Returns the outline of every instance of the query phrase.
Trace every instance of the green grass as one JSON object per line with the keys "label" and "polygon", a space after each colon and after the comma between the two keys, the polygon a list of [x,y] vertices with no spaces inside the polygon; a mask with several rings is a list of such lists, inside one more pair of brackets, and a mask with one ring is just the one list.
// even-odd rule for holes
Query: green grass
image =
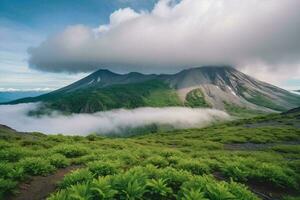
{"label": "green grass", "polygon": [[[0,128],[0,135],[5,135],[0,142],[0,192],[3,198],[17,190],[17,184],[27,180],[32,176],[41,175],[46,176],[61,168],[71,165],[80,165],[81,169],[71,172],[60,182],[58,190],[49,197],[50,200],[63,199],[178,199],[214,199],[260,199],[247,186],[249,182],[265,185],[272,185],[276,190],[283,191],[281,196],[299,196],[300,168],[300,158],[299,145],[293,144],[300,141],[300,129],[294,126],[299,120],[296,115],[282,115],[274,114],[272,115],[230,122],[199,129],[178,130],[133,136],[128,138],[110,138],[102,136],[92,135],[87,137],[54,135],[30,134],[23,135]],[[233,149],[227,148],[236,143],[243,144],[256,144],[267,145],[259,149]],[[221,181],[216,178],[215,174],[220,174],[226,181]],[[273,122],[272,126],[263,124],[267,122]],[[272,144],[271,148],[268,144]]]}
{"label": "green grass", "polygon": [[223,101],[226,112],[227,112],[231,115],[235,117],[242,118],[251,118],[256,116],[265,115],[266,113],[262,111],[257,110],[249,109],[245,107],[241,107],[236,105],[225,102],[224,103]]}

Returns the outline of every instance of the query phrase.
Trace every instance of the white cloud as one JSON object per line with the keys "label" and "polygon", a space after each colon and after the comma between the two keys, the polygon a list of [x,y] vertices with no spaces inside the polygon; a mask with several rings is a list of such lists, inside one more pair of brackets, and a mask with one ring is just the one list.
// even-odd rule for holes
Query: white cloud
{"label": "white cloud", "polygon": [[120,9],[111,14],[110,19],[110,24],[106,25],[102,25],[97,29],[95,29],[95,32],[96,34],[108,31],[113,28],[121,24],[139,17],[142,14],[137,13],[133,10],[130,8],[126,8],[124,9]]}
{"label": "white cloud", "polygon": [[179,2],[172,0],[160,0],[151,11],[135,11],[130,8],[120,9],[111,14],[110,23],[101,25],[97,28],[92,28],[81,25],[68,27],[64,32],[49,38],[37,47],[30,49],[30,61],[31,67],[41,70],[59,72],[63,71],[72,72],[86,72],[102,68],[107,68],[115,71],[170,72],[194,66],[214,64],[230,64],[242,69],[246,66],[251,68],[255,77],[263,66],[266,73],[278,70],[284,71],[285,77],[280,73],[270,74],[270,81],[278,77],[282,79],[289,77],[299,76],[300,62],[300,14],[299,10],[300,0],[247,0],[243,1],[237,0],[183,0]]}
{"label": "white cloud", "polygon": [[0,88],[0,92],[32,92],[30,91],[39,92],[47,92],[55,90],[54,88],[30,88],[26,89],[12,88]]}
{"label": "white cloud", "polygon": [[0,105],[0,124],[7,125],[19,131],[39,131],[44,133],[53,134],[62,133],[68,135],[87,135],[94,132],[101,134],[115,132],[117,133],[127,128],[134,128],[154,124],[169,125],[178,128],[182,128],[201,127],[209,124],[217,120],[225,120],[229,119],[229,115],[222,111],[211,109],[196,109],[180,107],[156,108],[139,108],[131,110],[121,109],[91,114],[74,114],[69,116],[61,115],[57,113],[53,113],[49,116],[35,117],[31,117],[27,116],[28,111],[35,109],[39,104],[31,103],[29,104],[5,105]]}

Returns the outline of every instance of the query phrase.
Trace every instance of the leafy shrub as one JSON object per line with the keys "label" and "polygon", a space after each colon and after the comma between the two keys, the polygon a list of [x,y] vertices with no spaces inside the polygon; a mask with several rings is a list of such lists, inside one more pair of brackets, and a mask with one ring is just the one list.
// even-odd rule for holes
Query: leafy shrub
{"label": "leafy shrub", "polygon": [[119,154],[118,155],[118,159],[121,160],[119,161],[123,163],[123,165],[130,166],[131,166],[135,165],[139,163],[138,157],[136,155],[135,156],[133,152],[126,152],[122,151],[125,153]]}
{"label": "leafy shrub", "polygon": [[167,185],[171,187],[173,191],[178,191],[182,184],[187,181],[191,178],[191,174],[185,171],[177,170],[173,168],[168,167],[164,169],[163,169],[158,172],[159,173],[159,177],[164,179],[166,181]]}
{"label": "leafy shrub", "polygon": [[86,139],[90,140],[88,141],[93,141],[97,140],[97,135],[95,134],[91,134],[87,136],[86,135]]}
{"label": "leafy shrub", "polygon": [[145,163],[147,164],[151,164],[158,167],[165,167],[169,165],[168,161],[164,158],[160,156],[151,156],[153,157],[148,157],[150,158],[146,159]]}
{"label": "leafy shrub", "polygon": [[69,192],[66,190],[59,190],[58,192],[54,193],[51,194],[50,197],[47,198],[47,200],[69,200]]}
{"label": "leafy shrub", "polygon": [[114,189],[118,190],[118,195],[117,193],[116,199],[141,199],[144,194],[146,191],[146,180],[147,178],[145,173],[141,171],[133,169],[134,170],[130,170],[124,174],[118,174],[112,177],[111,182]]}
{"label": "leafy shrub", "polygon": [[5,149],[13,146],[15,145],[10,142],[2,140],[0,140],[0,149]]}
{"label": "leafy shrub", "polygon": [[258,200],[258,196],[257,198],[253,193],[250,192],[246,186],[242,185],[232,181],[232,179],[228,185],[228,190],[233,194],[239,199],[256,200]]}
{"label": "leafy shrub", "polygon": [[84,200],[88,200],[92,199],[93,196],[91,191],[90,184],[88,183],[81,183],[83,184],[77,183],[79,184],[71,185],[69,189],[68,188],[69,193],[69,197],[72,199]]}
{"label": "leafy shrub", "polygon": [[147,189],[147,197],[151,199],[169,199],[168,196],[170,196],[172,194],[172,190],[171,188],[167,186],[166,181],[163,179],[151,179],[146,182]]}
{"label": "leafy shrub", "polygon": [[112,199],[117,192],[118,191],[114,190],[110,184],[109,179],[106,177],[99,177],[98,179],[94,179],[91,184],[91,189],[95,195],[93,195],[97,198],[102,199]]}
{"label": "leafy shrub", "polygon": [[86,154],[87,154],[87,149],[83,147],[76,145],[78,146],[74,145],[61,145],[59,146],[58,146],[54,148],[54,152],[62,154],[68,158],[72,158],[82,156]]}
{"label": "leafy shrub", "polygon": [[220,200],[233,199],[236,197],[231,193],[230,193],[226,186],[225,182],[221,182],[219,183],[210,183],[206,185],[207,195],[210,198],[208,199]]}
{"label": "leafy shrub", "polygon": [[60,154],[55,154],[51,156],[50,156],[49,160],[51,164],[52,165],[56,167],[57,168],[63,168],[69,165],[70,164],[67,158],[64,156]]}
{"label": "leafy shrub", "polygon": [[8,163],[0,163],[0,178],[10,178],[14,180],[23,180],[25,178],[24,169],[22,167],[18,166],[13,166],[12,164]]}
{"label": "leafy shrub", "polygon": [[92,173],[87,169],[79,169],[74,171],[73,171],[69,174],[66,175],[63,180],[59,183],[59,187],[63,189],[71,186],[75,184],[83,183],[91,181],[93,177]]}
{"label": "leafy shrub", "polygon": [[[193,176],[184,171],[178,171],[171,168],[161,169],[150,166],[144,167],[135,167],[123,173],[101,177],[91,180],[91,177],[87,180],[80,179],[69,181],[64,180],[66,184],[64,189],[51,196],[49,200],[72,199],[106,199],[150,199],[173,199],[194,200],[204,200],[211,199],[215,200],[238,199],[257,200],[257,197],[253,194],[245,187],[232,181],[229,183],[217,181],[210,176]],[[67,177],[74,176],[74,172],[66,176]],[[165,178],[158,178],[164,175],[172,180]],[[87,173],[86,168],[84,173]]]}
{"label": "leafy shrub", "polygon": [[99,159],[99,156],[95,154],[87,154],[89,155],[80,156],[82,157],[73,158],[72,161],[73,164],[84,164],[88,162],[94,161]]}
{"label": "leafy shrub", "polygon": [[180,199],[185,200],[208,200],[208,199],[204,197],[204,193],[199,190],[201,189],[197,189],[191,188],[193,189],[186,188],[182,188],[182,198]]}
{"label": "leafy shrub", "polygon": [[8,163],[0,163],[0,177],[5,178],[10,177],[10,174],[12,170],[12,165]]}
{"label": "leafy shrub", "polygon": [[20,149],[18,148],[10,148],[8,149],[1,149],[0,152],[0,160],[3,161],[15,162],[19,160],[21,158],[22,154]]}
{"label": "leafy shrub", "polygon": [[118,167],[114,164],[106,162],[99,161],[96,161],[88,163],[88,169],[96,176],[103,176],[112,175],[118,173],[119,171]]}
{"label": "leafy shrub", "polygon": [[68,188],[67,189],[63,189],[53,194],[51,194],[49,198],[46,199],[49,200],[91,200],[93,196],[90,185],[89,183],[81,183],[83,184],[78,184],[72,185]]}
{"label": "leafy shrub", "polygon": [[[193,193],[203,193],[207,192],[206,190],[206,186],[210,181],[211,180],[206,177],[199,176],[195,176],[190,178],[189,179],[182,183],[181,187],[177,190],[179,190],[178,195],[179,199],[184,197],[185,196],[190,196],[188,195],[193,189]],[[197,195],[195,194],[195,196],[199,196]],[[187,195],[184,195],[185,194]]]}
{"label": "leafy shrub", "polygon": [[178,151],[172,150],[164,150],[160,152],[158,152],[159,154],[160,155],[166,158],[168,158],[172,156],[179,156],[182,154]]}
{"label": "leafy shrub", "polygon": [[210,169],[209,166],[204,163],[198,162],[200,161],[190,160],[181,160],[175,167],[179,169],[181,169],[186,170],[194,174],[199,175],[205,174],[209,172]]}
{"label": "leafy shrub", "polygon": [[248,177],[249,177],[249,173],[251,170],[244,165],[240,163],[233,162],[231,163],[226,163],[226,165],[221,168],[221,169],[226,177],[230,177],[234,180],[239,181],[247,181]]}
{"label": "leafy shrub", "polygon": [[233,179],[234,180],[242,181],[246,181],[250,179],[261,182],[267,182],[272,183],[279,187],[285,188],[290,187],[297,189],[298,187],[297,180],[297,176],[295,172],[290,168],[282,167],[276,164],[258,162],[254,159],[244,158],[239,158],[234,161],[227,161],[221,168],[224,175]]}
{"label": "leafy shrub", "polygon": [[7,194],[12,193],[17,185],[17,182],[13,181],[9,179],[6,179],[0,178],[0,199],[1,199],[7,195]]}
{"label": "leafy shrub", "polygon": [[166,159],[168,162],[170,166],[172,166],[178,164],[180,162],[181,158],[176,156],[169,156],[171,157],[167,157]]}
{"label": "leafy shrub", "polygon": [[129,181],[123,191],[125,194],[127,199],[133,200],[136,199],[142,199],[143,196],[146,191],[145,187],[146,186],[142,184],[137,180],[133,180]]}
{"label": "leafy shrub", "polygon": [[299,185],[298,184],[296,179],[297,177],[293,170],[289,169],[284,169],[281,167],[276,165],[265,163],[264,163],[257,169],[259,170],[253,170],[251,173],[251,177],[260,181],[265,180],[275,184],[278,186],[285,188],[287,187],[291,187],[295,189],[297,189]]}
{"label": "leafy shrub", "polygon": [[19,162],[19,166],[23,168],[25,173],[32,175],[46,175],[54,171],[55,169],[50,163],[48,160],[41,158],[28,157],[23,159]]}

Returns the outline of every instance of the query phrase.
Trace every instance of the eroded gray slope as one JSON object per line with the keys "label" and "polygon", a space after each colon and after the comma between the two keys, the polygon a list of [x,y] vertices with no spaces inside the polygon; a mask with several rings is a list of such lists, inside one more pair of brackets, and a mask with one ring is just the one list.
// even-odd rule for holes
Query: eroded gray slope
{"label": "eroded gray slope", "polygon": [[224,109],[226,103],[232,104],[249,108],[267,111],[276,110],[278,111],[290,109],[298,106],[300,102],[300,96],[291,93],[287,91],[272,85],[253,78],[231,67],[210,67],[203,67],[184,70],[174,75],[162,75],[161,78],[165,80],[172,87],[176,88],[181,99],[185,100],[187,94],[194,89],[200,88],[205,96],[205,99],[213,108]]}

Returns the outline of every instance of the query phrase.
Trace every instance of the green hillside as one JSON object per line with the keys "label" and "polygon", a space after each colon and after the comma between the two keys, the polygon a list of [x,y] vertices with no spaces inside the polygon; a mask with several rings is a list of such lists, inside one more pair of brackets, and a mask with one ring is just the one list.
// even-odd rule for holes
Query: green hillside
{"label": "green hillside", "polygon": [[[152,80],[139,83],[126,84],[114,85],[102,88],[96,87],[91,87],[74,91],[75,92],[51,93],[35,98],[35,101],[43,101],[44,103],[43,107],[36,112],[41,113],[48,111],[46,109],[53,109],[62,111],[68,113],[90,113],[120,108],[133,108],[149,106],[152,107],[179,106],[182,104],[177,96],[176,91],[172,89],[166,84],[157,80]],[[29,102],[33,99],[22,99],[12,103],[20,103]]]}
{"label": "green hillside", "polygon": [[195,89],[191,91],[186,95],[186,100],[185,104],[190,107],[211,107],[206,101],[202,91],[200,90],[202,89]]}
{"label": "green hillside", "polygon": [[[237,200],[272,199],[299,200],[300,164],[300,116],[297,110],[287,114],[277,114],[239,121],[234,121],[201,129],[180,130],[125,138],[113,138],[91,135],[86,137],[54,135],[8,133],[15,131],[0,127],[0,190],[4,199],[11,195],[12,191],[17,190],[18,184],[38,175],[43,175],[45,179],[51,174],[59,173],[67,167],[81,168],[67,174],[58,184],[56,191],[52,191],[49,200],[102,199],[175,199],[193,200],[209,199],[214,200],[233,199]],[[286,198],[291,195],[299,198]],[[43,184],[49,184],[44,180]]]}

